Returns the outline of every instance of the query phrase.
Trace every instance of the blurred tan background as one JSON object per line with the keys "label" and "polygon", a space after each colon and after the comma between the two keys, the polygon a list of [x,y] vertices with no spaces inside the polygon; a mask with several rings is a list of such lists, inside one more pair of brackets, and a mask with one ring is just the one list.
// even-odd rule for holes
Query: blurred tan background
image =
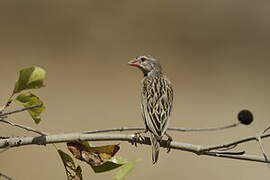
{"label": "blurred tan background", "polygon": [[[246,108],[253,111],[256,121],[250,126],[242,126],[227,131],[196,133],[171,133],[176,141],[200,144],[216,144],[255,134],[270,125],[269,116],[270,94],[270,73],[269,69],[270,47],[270,24],[269,19],[270,1],[251,1],[233,0],[213,1],[209,0],[199,1],[184,0],[180,1],[159,1],[155,0],[143,1],[107,1],[103,0],[89,1],[46,1],[15,0],[0,2],[0,62],[1,92],[0,101],[3,105],[12,90],[20,69],[31,66],[41,66],[49,72],[46,81],[47,87],[33,92],[42,98],[47,108],[39,125],[35,125],[26,112],[13,116],[9,119],[50,133],[77,132],[104,128],[128,126],[143,126],[139,104],[140,81],[143,75],[138,70],[127,66],[127,61],[138,55],[151,54],[160,60],[175,89],[175,104],[170,126],[189,127],[212,127],[230,124],[237,121],[236,116],[240,110]],[[248,180],[269,178],[270,170],[266,165],[252,162],[215,158],[203,156],[199,157],[190,153],[172,150],[168,155],[162,149],[157,166],[152,165],[150,147],[140,146],[136,148],[127,143],[122,142],[119,154],[128,159],[142,159],[127,179],[217,179],[224,180],[231,179]],[[34,179],[66,179],[63,165],[53,147],[49,145],[45,147],[39,146],[29,146],[21,148],[14,148],[0,155],[0,172],[19,180]],[[84,179],[111,179],[115,171],[103,174],[95,174],[86,164],[82,164]],[[22,130],[1,124],[1,136],[33,135]],[[260,154],[258,143],[252,142],[237,148],[248,152]],[[270,140],[264,140],[266,151],[270,153]],[[65,148],[65,144],[58,147]]]}

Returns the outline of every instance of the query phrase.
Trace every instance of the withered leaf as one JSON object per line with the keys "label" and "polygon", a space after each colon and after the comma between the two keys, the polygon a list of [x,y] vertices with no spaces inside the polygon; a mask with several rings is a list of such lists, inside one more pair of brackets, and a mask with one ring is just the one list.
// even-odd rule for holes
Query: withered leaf
{"label": "withered leaf", "polygon": [[120,163],[114,159],[113,158],[118,151],[119,151],[120,147],[118,144],[114,145],[96,146],[90,146],[88,142],[70,142],[66,144],[69,150],[74,156],[76,158],[87,163],[92,167],[95,172],[102,172],[111,170],[121,166],[125,163],[122,162]]}
{"label": "withered leaf", "polygon": [[58,148],[58,152],[61,158],[64,165],[67,177],[68,180],[82,180],[82,170],[80,166],[78,166],[76,167],[74,160],[66,153],[59,149]]}

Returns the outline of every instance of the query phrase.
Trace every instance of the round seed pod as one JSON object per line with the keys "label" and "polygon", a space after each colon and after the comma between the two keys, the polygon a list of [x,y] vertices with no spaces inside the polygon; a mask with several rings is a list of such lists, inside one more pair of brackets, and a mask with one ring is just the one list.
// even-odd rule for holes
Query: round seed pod
{"label": "round seed pod", "polygon": [[247,110],[241,110],[238,114],[238,119],[240,122],[241,123],[245,125],[248,125],[252,123],[253,119],[253,113],[252,115],[251,111]]}

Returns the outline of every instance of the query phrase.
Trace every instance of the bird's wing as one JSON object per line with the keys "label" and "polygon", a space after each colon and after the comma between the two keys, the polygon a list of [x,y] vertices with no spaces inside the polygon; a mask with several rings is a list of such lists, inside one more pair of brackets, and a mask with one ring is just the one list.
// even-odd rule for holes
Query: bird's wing
{"label": "bird's wing", "polygon": [[169,124],[169,118],[171,113],[173,101],[173,91],[172,86],[170,82],[166,77],[162,76],[163,77],[145,77],[142,82],[141,98],[142,110],[146,125],[148,129],[149,130],[155,135],[159,137],[163,136]]}

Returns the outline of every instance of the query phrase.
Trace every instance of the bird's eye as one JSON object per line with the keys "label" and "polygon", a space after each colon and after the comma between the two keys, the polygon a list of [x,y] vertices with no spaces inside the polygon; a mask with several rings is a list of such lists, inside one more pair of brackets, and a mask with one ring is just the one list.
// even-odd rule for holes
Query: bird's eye
{"label": "bird's eye", "polygon": [[147,59],[143,57],[141,59],[142,63],[143,62]]}

